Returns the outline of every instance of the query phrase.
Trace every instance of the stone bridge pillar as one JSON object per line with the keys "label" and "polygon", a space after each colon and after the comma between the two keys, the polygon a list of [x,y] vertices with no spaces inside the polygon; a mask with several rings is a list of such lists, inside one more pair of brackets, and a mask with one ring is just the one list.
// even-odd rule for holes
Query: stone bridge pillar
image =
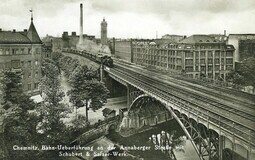
{"label": "stone bridge pillar", "polygon": [[103,82],[104,80],[104,67],[102,63],[100,66],[100,81]]}

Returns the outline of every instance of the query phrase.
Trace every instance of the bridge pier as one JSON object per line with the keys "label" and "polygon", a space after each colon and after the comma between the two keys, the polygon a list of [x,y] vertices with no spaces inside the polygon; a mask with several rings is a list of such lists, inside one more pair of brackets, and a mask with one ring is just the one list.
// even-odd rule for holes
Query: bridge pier
{"label": "bridge pier", "polygon": [[102,63],[100,66],[100,81],[103,82],[104,82],[104,77],[105,79],[104,72],[104,67]]}

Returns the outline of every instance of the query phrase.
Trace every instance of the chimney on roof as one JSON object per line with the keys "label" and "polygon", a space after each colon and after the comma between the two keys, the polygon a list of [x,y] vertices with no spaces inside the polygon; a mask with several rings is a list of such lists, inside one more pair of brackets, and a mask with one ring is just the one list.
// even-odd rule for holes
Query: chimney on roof
{"label": "chimney on roof", "polygon": [[224,30],[224,36],[226,36],[226,30]]}
{"label": "chimney on roof", "polygon": [[68,32],[64,31],[66,32],[63,32],[62,37],[62,39],[67,40],[68,38]]}
{"label": "chimney on roof", "polygon": [[27,29],[24,29],[24,32],[27,32]]}
{"label": "chimney on roof", "polygon": [[76,36],[76,32],[72,32],[72,36]]}
{"label": "chimney on roof", "polygon": [[0,31],[2,31],[2,28],[0,28]]}
{"label": "chimney on roof", "polygon": [[16,29],[13,29],[13,33],[17,32],[16,31]]}

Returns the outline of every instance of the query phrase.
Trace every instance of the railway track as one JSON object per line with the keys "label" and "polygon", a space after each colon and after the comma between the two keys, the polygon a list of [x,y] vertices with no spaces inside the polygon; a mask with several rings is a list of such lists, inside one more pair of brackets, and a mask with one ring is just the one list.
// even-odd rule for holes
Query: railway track
{"label": "railway track", "polygon": [[[136,73],[135,75],[126,69],[127,70],[123,71],[123,68],[119,69],[114,68],[113,70],[118,74],[120,74],[124,77],[126,77],[135,81],[136,81],[142,85],[145,85],[146,88],[151,90],[156,90],[160,96],[166,99],[166,100],[170,99],[167,97],[175,95],[177,99],[181,97],[189,101],[190,106],[192,104],[195,109],[199,106],[201,113],[203,112],[209,114],[205,116],[210,116],[210,120],[216,122],[220,116],[221,118],[221,126],[222,126],[230,131],[233,130],[235,134],[239,135],[242,139],[247,141],[247,136],[250,136],[251,142],[254,146],[255,144],[254,140],[255,138],[254,129],[253,124],[254,126],[254,121],[250,121],[246,119],[242,119],[240,115],[237,115],[240,117],[235,117],[235,119],[241,119],[242,122],[238,121],[235,120],[228,116],[225,116],[231,114],[232,116],[236,116],[232,111],[232,115],[229,111],[221,109],[222,110],[218,110],[216,105],[214,101],[213,104],[208,103],[212,100],[206,99],[204,100],[200,98],[194,94],[193,97],[186,95],[188,94],[184,91],[180,91],[180,89],[172,86],[171,87],[168,85],[162,84],[158,81],[154,80],[153,79],[139,76]],[[208,104],[208,105],[205,106],[205,100]],[[249,121],[248,125],[243,122],[248,122]],[[235,125],[233,127],[233,121]]]}
{"label": "railway track", "polygon": [[[224,93],[224,97],[220,97],[220,99],[235,101],[233,102],[237,104],[240,103],[242,103],[242,107],[243,105],[247,105],[246,107],[254,109],[255,107],[255,95],[250,94],[245,92],[239,91],[225,87],[219,86],[213,83],[207,83],[198,79],[194,79],[185,77],[178,74],[175,74],[163,73],[164,75],[165,76],[173,78],[170,80],[174,81],[173,80],[178,83],[178,82],[182,81],[183,84],[188,84],[190,88],[195,89],[200,89],[198,88],[204,89],[199,91],[203,91],[207,90],[211,92],[209,93],[214,96],[218,97],[223,93]],[[127,66],[131,69],[135,67],[137,69],[136,71],[144,69],[145,67],[140,68],[142,67],[134,66],[133,64],[125,62],[121,62],[117,60],[115,60],[114,63],[118,65],[119,64],[122,66]],[[162,78],[167,79],[161,76],[160,73],[160,72],[153,71],[155,75],[159,75]],[[147,73],[152,71],[147,70]],[[235,98],[232,97],[234,96]],[[251,106],[252,104],[252,108]]]}
{"label": "railway track", "polygon": [[[201,87],[197,85],[195,85],[171,78],[170,81],[173,82],[172,85],[179,85],[178,87],[182,88],[188,92],[192,92],[192,94],[198,94],[202,96],[208,98],[205,100],[209,100],[215,104],[213,105],[219,105],[222,109],[227,110],[233,113],[236,113],[241,116],[248,119],[255,121],[255,108],[254,103],[250,103],[246,102],[246,103],[241,102],[234,97],[227,97],[217,94],[218,93],[208,91],[205,87]],[[117,67],[119,67],[126,70],[131,70],[135,73],[132,74],[140,75],[143,74],[144,76],[143,72],[140,72],[139,74],[138,70],[134,70],[128,66],[128,69],[122,65]],[[207,103],[203,98],[202,101],[206,102]],[[153,78],[151,76],[151,78],[149,80]],[[164,80],[168,80],[170,79],[166,79]],[[164,78],[159,77],[162,79]],[[224,101],[224,103],[221,102]],[[165,85],[167,84],[162,84]],[[228,107],[231,106],[233,107]],[[240,107],[241,105],[241,109]]]}

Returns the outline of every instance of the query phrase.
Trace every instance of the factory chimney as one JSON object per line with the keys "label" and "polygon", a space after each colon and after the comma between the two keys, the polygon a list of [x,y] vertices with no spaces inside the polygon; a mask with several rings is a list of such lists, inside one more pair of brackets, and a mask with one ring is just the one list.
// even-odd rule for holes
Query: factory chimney
{"label": "factory chimney", "polygon": [[83,5],[84,4],[80,3],[80,31],[79,44],[82,44],[83,42]]}

